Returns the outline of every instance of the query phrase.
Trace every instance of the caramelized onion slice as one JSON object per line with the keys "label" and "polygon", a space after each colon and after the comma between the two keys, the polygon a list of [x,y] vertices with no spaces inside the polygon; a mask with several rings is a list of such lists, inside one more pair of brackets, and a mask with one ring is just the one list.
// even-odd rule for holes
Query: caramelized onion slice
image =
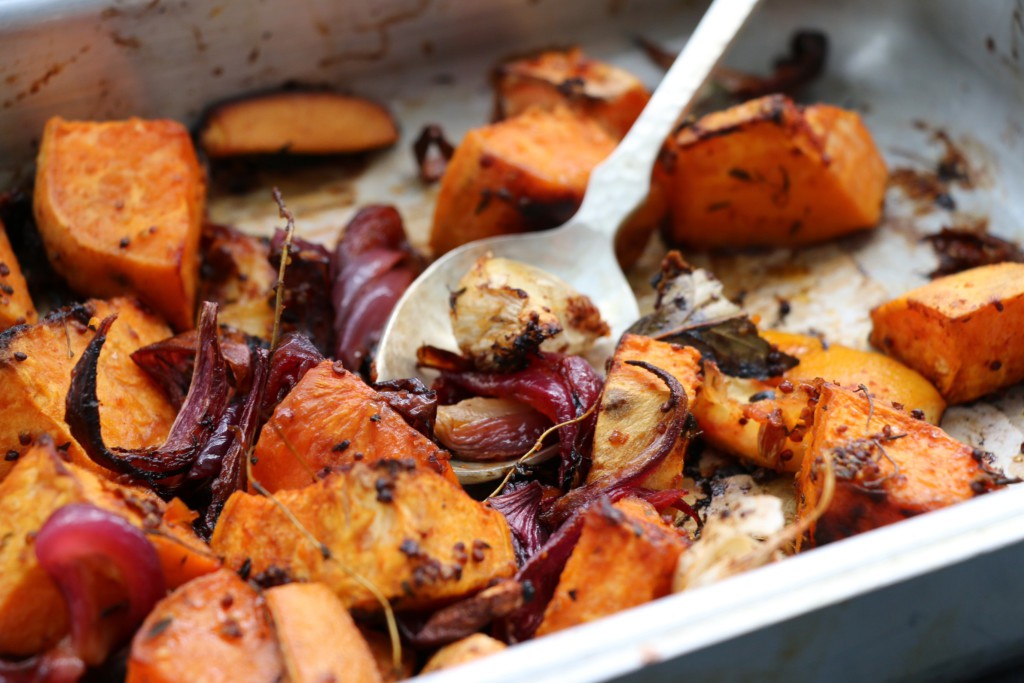
{"label": "caramelized onion slice", "polygon": [[551,426],[551,420],[522,402],[509,399],[474,397],[451,405],[438,407],[435,431],[436,439],[460,460],[482,462],[506,460],[520,456],[528,451],[547,428]]}
{"label": "caramelized onion slice", "polygon": [[573,489],[557,500],[544,516],[549,524],[556,525],[567,519],[580,509],[587,506],[603,496],[618,499],[637,487],[638,483],[670,454],[686,426],[688,413],[686,392],[673,375],[646,362],[633,360],[626,363],[644,369],[658,377],[669,388],[670,398],[661,406],[665,416],[656,429],[657,436],[645,450],[628,466],[578,488]]}
{"label": "caramelized onion slice", "polygon": [[513,485],[508,492],[488,499],[487,504],[505,517],[512,533],[517,562],[521,566],[539,550],[549,535],[540,522],[540,507],[543,496],[543,488],[539,482],[533,481],[526,484]]}
{"label": "caramelized onion slice", "polygon": [[217,333],[217,305],[206,301],[201,308],[196,366],[188,394],[172,426],[166,442],[158,448],[133,450],[107,447],[102,438],[97,387],[98,360],[108,332],[116,317],[112,316],[103,320],[72,372],[71,381],[65,404],[65,419],[74,437],[93,461],[108,469],[152,482],[188,472],[230,401],[232,391],[228,381],[227,364],[221,351]]}
{"label": "caramelized onion slice", "polygon": [[[70,504],[60,508],[48,518],[36,535],[35,550],[39,563],[59,588],[66,602],[70,618],[72,644],[77,655],[86,663],[96,665],[104,660],[111,648],[138,626],[156,603],[166,592],[162,570],[156,551],[144,533],[119,516],[88,504]],[[123,624],[130,630],[118,633],[110,633],[112,621],[103,617],[103,606],[98,604],[89,589],[91,572],[102,571],[102,565],[108,565],[116,570],[128,599],[127,614]]]}

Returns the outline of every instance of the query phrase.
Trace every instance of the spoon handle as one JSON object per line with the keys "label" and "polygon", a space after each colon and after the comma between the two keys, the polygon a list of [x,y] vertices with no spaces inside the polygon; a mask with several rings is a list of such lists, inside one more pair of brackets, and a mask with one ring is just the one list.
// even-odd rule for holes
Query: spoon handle
{"label": "spoon handle", "polygon": [[627,135],[609,157],[592,171],[585,198],[579,211],[571,223],[579,223],[612,237],[626,219],[647,196],[654,162],[668,136],[679,119],[686,114],[713,70],[755,7],[759,4],[759,0],[714,0],[691,36]]}

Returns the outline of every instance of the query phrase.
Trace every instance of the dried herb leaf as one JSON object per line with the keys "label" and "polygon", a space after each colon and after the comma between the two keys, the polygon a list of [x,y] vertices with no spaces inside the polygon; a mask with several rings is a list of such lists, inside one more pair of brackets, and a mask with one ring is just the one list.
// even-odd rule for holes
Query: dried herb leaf
{"label": "dried herb leaf", "polygon": [[705,270],[691,268],[675,250],[666,256],[657,279],[658,296],[655,311],[636,322],[628,331],[663,341],[695,347],[707,360],[713,360],[725,374],[738,377],[764,379],[779,375],[798,364],[797,359],[781,352],[759,335],[756,327],[742,310],[725,297],[721,283]]}

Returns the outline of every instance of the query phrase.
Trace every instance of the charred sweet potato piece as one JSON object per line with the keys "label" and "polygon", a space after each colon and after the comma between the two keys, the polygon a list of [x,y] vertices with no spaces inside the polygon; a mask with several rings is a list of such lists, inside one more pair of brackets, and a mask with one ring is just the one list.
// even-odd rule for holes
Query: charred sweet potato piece
{"label": "charred sweet potato piece", "polygon": [[156,605],[133,639],[127,667],[127,683],[169,683],[186,680],[197,683],[212,683],[231,680],[274,683],[285,679],[285,672],[272,621],[261,596],[233,571],[221,570],[185,584]]}
{"label": "charred sweet potato piece", "polygon": [[327,471],[358,461],[373,463],[384,459],[409,458],[453,481],[455,477],[448,463],[448,454],[406,423],[380,396],[356,375],[329,361],[324,361],[309,371],[278,405],[268,423],[264,426],[254,452],[253,476],[271,492],[311,485]]}
{"label": "charred sweet potato piece", "polygon": [[835,491],[827,510],[811,527],[809,535],[812,542],[821,545],[974,497],[1000,486],[1000,476],[991,470],[987,455],[953,439],[939,428],[842,387],[821,383],[810,441],[798,479],[798,516],[804,518],[816,507],[825,485],[829,460],[835,475]]}
{"label": "charred sweet potato piece", "polygon": [[210,543],[228,566],[237,568],[248,562],[254,575],[274,567],[299,580],[321,581],[329,586],[349,609],[365,611],[379,610],[379,604],[354,574],[372,582],[397,608],[419,609],[434,606],[480,590],[493,579],[512,575],[516,568],[509,527],[501,514],[471,499],[457,484],[413,461],[382,460],[374,464],[357,462],[304,489],[281,491],[275,496],[328,551],[330,558],[292,523],[277,504],[268,498],[236,491],[226,503]]}
{"label": "charred sweet potato piece", "polygon": [[812,351],[798,357],[801,363],[785,373],[784,377],[792,381],[821,378],[850,389],[857,389],[863,385],[875,400],[891,405],[900,406],[908,412],[919,411],[922,418],[933,424],[938,424],[945,409],[945,402],[932,384],[917,372],[896,360],[879,353],[858,350],[838,345],[831,345],[826,349]]}
{"label": "charred sweet potato piece", "polygon": [[824,349],[824,345],[821,339],[815,336],[759,328],[758,332],[760,336],[774,346],[780,351],[789,355],[801,358],[811,352]]}
{"label": "charred sweet potato piece", "polygon": [[658,177],[665,184],[670,206],[669,241],[700,248],[771,246],[799,246],[830,239],[856,230],[874,228],[879,220],[887,178],[886,166],[858,114],[828,105],[814,105],[802,110],[784,96],[774,95],[743,103],[727,110],[709,114],[669,138]]}
{"label": "charred sweet potato piece", "polygon": [[178,329],[192,329],[198,271],[198,251],[205,200],[205,180],[187,130],[176,121],[135,119],[107,122],[72,122],[55,117],[46,124],[38,156],[34,201],[35,218],[52,265],[76,291],[87,296],[107,297],[128,293],[135,294]]}
{"label": "charred sweet potato piece", "polygon": [[595,122],[579,117],[564,107],[552,111],[532,110],[512,119],[469,131],[456,149],[442,180],[431,228],[430,246],[436,257],[464,243],[486,237],[555,227],[568,219],[580,205],[591,170],[615,148],[615,141]]}
{"label": "charred sweet potato piece", "polygon": [[208,113],[199,133],[199,143],[211,158],[240,155],[292,153],[297,154],[335,154],[367,151],[392,145],[398,139],[398,130],[390,114],[383,106],[365,99],[329,92],[285,91],[244,98],[216,106]]}
{"label": "charred sweet potato piece", "polygon": [[[699,352],[691,347],[681,347],[634,334],[626,334],[620,341],[608,372],[597,415],[591,466],[588,475],[588,483],[627,467],[650,443],[651,438],[656,436],[652,431],[663,417],[661,406],[669,399],[669,391],[659,379],[647,370],[627,364],[629,360],[642,360],[662,369],[674,376],[686,391],[688,404],[693,402],[701,384]],[[682,471],[688,440],[684,434],[679,440],[671,453],[639,484],[647,488],[662,490],[678,488],[682,479]]]}
{"label": "charred sweet potato piece", "polygon": [[679,558],[689,543],[676,531],[664,523],[650,505],[637,499],[625,499],[613,505],[599,503],[586,512],[581,535],[563,571],[553,597],[546,609],[543,620],[537,631],[540,636],[594,620],[666,595],[671,592],[674,572]]}
{"label": "charred sweet potato piece", "polygon": [[622,139],[645,106],[650,95],[641,81],[625,70],[588,57],[577,47],[568,49],[544,51],[531,56],[506,62],[500,65],[495,71],[496,115],[499,120],[514,117],[533,107],[550,109],[566,105],[580,114],[596,121],[616,139]]}
{"label": "charred sweet potato piece", "polygon": [[482,633],[477,633],[443,647],[430,658],[420,673],[425,674],[452,668],[496,653],[506,649],[506,644]]}
{"label": "charred sweet potato piece", "polygon": [[720,450],[749,460],[757,465],[777,470],[794,472],[799,470],[806,444],[804,438],[813,413],[807,407],[807,396],[802,386],[790,384],[785,392],[762,380],[731,377],[721,372],[715,363],[706,360],[703,364],[704,378],[702,388],[692,406],[692,413],[706,441]]}
{"label": "charred sweet potato piece", "polygon": [[0,334],[0,397],[0,453],[6,454],[0,461],[0,480],[5,476],[19,456],[42,434],[49,434],[68,455],[70,461],[97,472],[107,472],[91,461],[72,436],[64,420],[65,404],[72,369],[95,332],[94,324],[116,312],[119,317],[111,329],[100,357],[98,376],[98,397],[101,403],[100,418],[106,443],[128,448],[162,445],[177,414],[155,382],[131,360],[130,354],[138,348],[168,337],[171,331],[163,322],[130,299],[115,299],[111,301],[93,301],[54,313],[35,325],[15,328]]}
{"label": "charred sweet potato piece", "polygon": [[277,273],[269,261],[270,247],[268,241],[241,232],[231,227],[209,224],[204,225],[202,243],[203,261],[201,269],[200,300],[219,303],[218,322],[254,336],[269,340],[273,331],[274,310],[272,304],[273,289],[276,283]]}
{"label": "charred sweet potato piece", "polygon": [[[68,619],[64,601],[58,589],[37,561],[33,543],[34,535],[53,512],[67,504],[88,503],[117,514],[145,531],[157,550],[169,586],[178,586],[180,581],[217,568],[220,564],[190,529],[174,525],[163,519],[164,503],[149,491],[119,485],[63,461],[49,437],[42,437],[19,460],[7,478],[0,482],[0,569],[0,654],[27,656],[46,649],[68,632]],[[113,604],[124,598],[116,590],[118,583],[99,585],[99,604]]]}
{"label": "charred sweet potato piece", "polygon": [[0,221],[0,332],[14,325],[27,324],[35,324],[38,320],[38,316],[25,279],[6,233],[3,223]]}
{"label": "charred sweet potato piece", "polygon": [[964,403],[1024,379],[1024,337],[1020,334],[1024,321],[1024,264],[1006,263],[976,268],[935,280],[871,311],[873,328],[870,339],[875,346],[919,372],[933,383],[949,404]]}
{"label": "charred sweet potato piece", "polygon": [[326,681],[351,681],[361,683],[380,683],[381,679],[373,654],[347,611],[332,591],[322,583],[291,583],[266,590],[264,597],[273,621],[287,673],[291,683],[320,683]]}

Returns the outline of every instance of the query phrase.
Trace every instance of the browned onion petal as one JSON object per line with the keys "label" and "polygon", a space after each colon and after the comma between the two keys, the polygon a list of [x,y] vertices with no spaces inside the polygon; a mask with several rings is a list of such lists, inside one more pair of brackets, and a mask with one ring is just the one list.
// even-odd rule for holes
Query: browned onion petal
{"label": "browned onion petal", "polygon": [[393,206],[373,205],[361,209],[348,224],[334,251],[331,263],[331,301],[334,312],[334,355],[351,370],[368,374],[370,359],[384,325],[394,305],[421,270],[421,263],[408,242],[400,214]]}
{"label": "browned onion petal", "polygon": [[681,489],[655,490],[643,488],[636,488],[628,492],[632,496],[638,497],[649,503],[660,513],[670,508],[675,508],[695,521],[698,526],[703,526],[703,522],[694,508],[684,501],[687,491]]}
{"label": "browned onion petal", "polygon": [[437,413],[437,396],[435,392],[424,385],[419,379],[413,378],[391,380],[375,383],[373,387],[392,409],[401,415],[406,422],[415,429],[429,438],[433,438]]}
{"label": "browned onion petal", "polygon": [[398,622],[404,640],[416,649],[433,649],[457,641],[479,631],[494,620],[506,616],[523,605],[523,586],[513,579],[498,579],[495,584],[469,597],[437,610],[421,623],[410,615],[404,615]]}
{"label": "browned onion petal", "polygon": [[417,274],[410,270],[394,269],[367,283],[360,289],[358,298],[345,319],[345,324],[338,332],[336,352],[338,358],[349,368],[364,375],[368,373],[370,360],[388,318],[396,303],[415,278]]}
{"label": "browned onion petal", "polygon": [[[192,330],[138,349],[131,354],[131,359],[159,385],[174,407],[180,409],[187,395],[194,369],[198,337],[198,330]],[[219,340],[222,353],[229,367],[235,387],[243,391],[248,382],[249,370],[249,346],[243,341],[244,335],[238,334],[237,338],[227,336],[222,329]]]}
{"label": "browned onion petal", "polygon": [[[103,661],[111,649],[134,630],[166,592],[162,569],[155,549],[143,532],[118,515],[88,504],[77,503],[63,506],[54,512],[41,527],[35,538],[35,552],[40,565],[59,588],[68,608],[72,643],[75,653],[87,664],[95,665]],[[115,621],[103,616],[103,607],[91,593],[89,577],[97,570],[97,560],[115,569],[129,599],[124,624],[126,631],[110,632]]]}
{"label": "browned onion petal", "polygon": [[212,533],[220,513],[231,494],[238,490],[244,490],[246,481],[245,457],[249,457],[249,450],[255,439],[260,425],[260,408],[266,388],[269,369],[269,353],[263,349],[256,349],[253,353],[253,377],[252,386],[242,405],[235,430],[236,437],[230,443],[221,461],[220,471],[211,486],[211,500],[203,518],[205,529],[200,529],[205,533]]}
{"label": "browned onion petal", "polygon": [[274,409],[309,370],[323,361],[324,357],[308,338],[302,334],[290,332],[282,335],[277,346],[273,351],[261,409],[261,414],[264,420],[269,419]]}
{"label": "browned onion petal", "polygon": [[419,170],[419,174],[422,181],[429,184],[437,181],[443,176],[448,164],[455,152],[455,147],[446,137],[444,132],[439,124],[426,124],[413,145],[413,151]]}
{"label": "browned onion petal", "polygon": [[65,638],[55,646],[43,653],[20,661],[8,661],[0,659],[0,683],[76,683],[84,675],[86,668],[85,664],[73,651],[69,638]]}
{"label": "browned onion petal", "polygon": [[495,635],[511,644],[529,639],[540,625],[546,608],[552,597],[564,568],[581,535],[586,508],[581,508],[550,536],[544,545],[526,561],[514,578],[523,585],[524,604],[504,618],[495,622]]}
{"label": "browned onion petal", "polygon": [[530,450],[546,430],[552,426],[550,420],[537,411],[519,402],[501,399],[475,397],[441,409],[435,433],[436,440],[461,460],[481,462],[506,460],[518,457]]}
{"label": "browned onion petal", "polygon": [[[601,378],[582,357],[551,353],[540,353],[530,358],[527,368],[511,373],[453,372],[444,370],[441,375],[441,384],[447,394],[456,388],[474,395],[513,399],[529,405],[556,424],[576,419],[588,411],[598,399],[602,388]],[[589,445],[593,435],[594,415],[586,420],[565,425],[559,429],[561,457],[559,477],[564,487],[574,476],[583,476],[589,461]]]}
{"label": "browned onion petal", "polygon": [[73,369],[65,404],[65,420],[72,434],[92,460],[104,467],[151,483],[188,472],[203,446],[212,433],[232,394],[227,375],[227,365],[221,351],[217,333],[217,305],[206,301],[201,310],[197,343],[200,351],[188,394],[164,444],[158,448],[140,449],[107,448],[102,438],[98,397],[96,392],[98,360],[108,332],[116,317],[111,316],[102,321],[97,331]]}
{"label": "browned onion petal", "polygon": [[[333,314],[331,299],[331,259],[329,251],[322,245],[299,238],[293,237],[284,279],[284,308],[281,319],[287,329],[306,334],[321,352],[326,353],[331,347]],[[271,241],[269,261],[275,269],[279,269],[286,233],[278,227]]]}
{"label": "browned onion petal", "polygon": [[506,492],[501,495],[489,498],[486,503],[504,516],[512,533],[513,543],[518,565],[523,566],[528,559],[534,556],[548,538],[549,534],[540,521],[540,507],[543,496],[543,489],[538,481],[512,483]]}
{"label": "browned onion petal", "polygon": [[626,361],[630,365],[642,368],[658,377],[669,388],[670,396],[663,406],[665,417],[655,431],[657,435],[648,447],[623,468],[570,491],[555,501],[551,507],[542,513],[544,521],[553,526],[557,526],[581,508],[585,507],[600,497],[607,496],[614,500],[622,497],[637,487],[638,483],[670,454],[687,424],[688,409],[687,396],[682,386],[673,375],[644,361]]}

